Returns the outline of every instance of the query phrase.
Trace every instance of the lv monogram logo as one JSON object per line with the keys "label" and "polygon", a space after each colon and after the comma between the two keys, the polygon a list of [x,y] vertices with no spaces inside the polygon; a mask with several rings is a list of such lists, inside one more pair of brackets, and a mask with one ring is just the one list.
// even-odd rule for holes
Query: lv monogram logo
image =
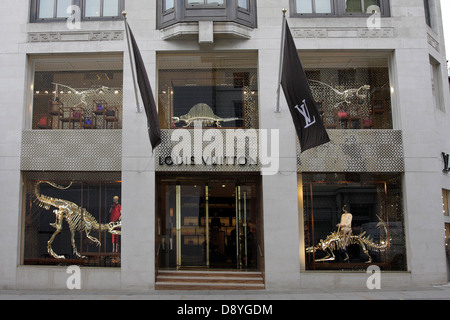
{"label": "lv monogram logo", "polygon": [[309,111],[306,104],[306,100],[303,100],[303,102],[301,106],[295,106],[295,109],[297,109],[301,115],[305,118],[306,126],[304,127],[305,129],[316,123],[316,120],[314,116],[312,120]]}

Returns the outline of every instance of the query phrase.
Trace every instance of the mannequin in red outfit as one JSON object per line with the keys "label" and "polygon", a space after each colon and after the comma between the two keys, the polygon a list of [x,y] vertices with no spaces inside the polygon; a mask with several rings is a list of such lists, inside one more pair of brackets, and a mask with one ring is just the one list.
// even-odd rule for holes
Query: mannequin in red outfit
{"label": "mannequin in red outfit", "polygon": [[[110,221],[115,222],[121,220],[121,206],[119,203],[119,197],[114,195],[113,200],[113,204],[111,205],[110,212]],[[118,252],[119,250],[119,236],[113,234],[112,236],[113,252]]]}

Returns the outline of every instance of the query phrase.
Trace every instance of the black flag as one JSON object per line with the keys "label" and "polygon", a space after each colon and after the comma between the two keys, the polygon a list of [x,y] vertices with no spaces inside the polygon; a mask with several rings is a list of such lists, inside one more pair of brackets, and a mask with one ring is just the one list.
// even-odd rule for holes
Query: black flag
{"label": "black flag", "polygon": [[148,132],[153,151],[161,142],[161,132],[157,109],[153,94],[150,83],[143,60],[131,29],[127,22],[127,27],[129,31],[134,57],[136,69],[137,79],[139,89],[142,99],[147,118]]}
{"label": "black flag", "polygon": [[320,117],[316,103],[313,97],[294,42],[292,35],[286,20],[285,22],[284,52],[282,57],[283,61],[282,67],[281,84],[292,116],[299,140],[302,152],[329,142],[330,140],[325,128]]}

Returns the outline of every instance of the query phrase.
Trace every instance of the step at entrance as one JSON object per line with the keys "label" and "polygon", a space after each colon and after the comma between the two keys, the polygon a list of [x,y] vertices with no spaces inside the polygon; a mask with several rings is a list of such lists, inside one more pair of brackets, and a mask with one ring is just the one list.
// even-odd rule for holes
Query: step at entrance
{"label": "step at entrance", "polygon": [[159,290],[261,290],[265,288],[263,276],[261,272],[220,271],[213,271],[165,270],[159,270],[157,275],[156,284],[156,289]]}

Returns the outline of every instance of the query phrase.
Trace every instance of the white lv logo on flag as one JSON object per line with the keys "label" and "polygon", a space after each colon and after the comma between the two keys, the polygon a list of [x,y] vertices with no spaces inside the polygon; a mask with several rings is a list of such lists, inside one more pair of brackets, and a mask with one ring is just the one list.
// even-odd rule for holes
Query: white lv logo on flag
{"label": "white lv logo on flag", "polygon": [[304,127],[305,129],[316,123],[316,120],[314,116],[312,121],[311,118],[311,117],[308,109],[306,104],[306,100],[303,100],[303,102],[301,106],[295,106],[295,109],[297,109],[301,115],[305,118],[306,126]]}

